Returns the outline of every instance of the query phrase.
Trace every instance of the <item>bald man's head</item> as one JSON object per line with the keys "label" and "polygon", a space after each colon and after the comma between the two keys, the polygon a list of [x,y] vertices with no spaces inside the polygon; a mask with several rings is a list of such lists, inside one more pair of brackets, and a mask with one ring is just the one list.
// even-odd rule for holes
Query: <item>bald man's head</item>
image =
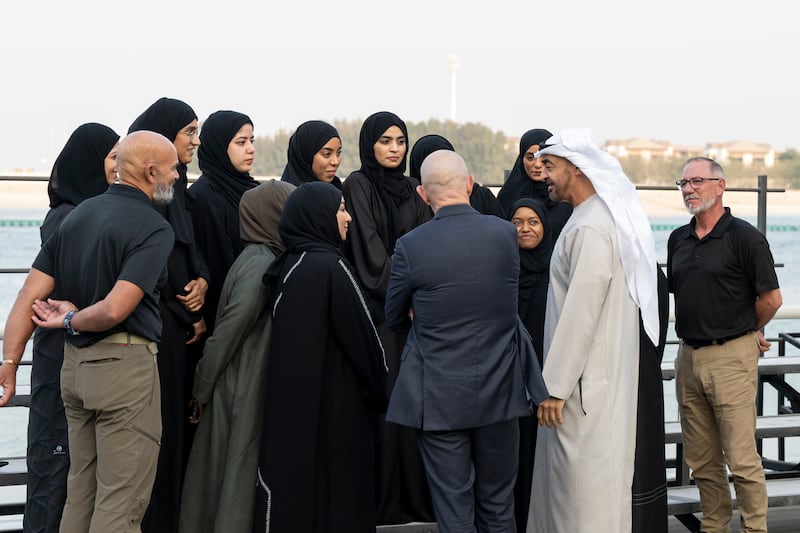
{"label": "bald man's head", "polygon": [[435,210],[444,205],[469,204],[469,198],[473,184],[473,178],[469,173],[463,158],[454,151],[446,150],[438,150],[427,156],[422,163],[420,171],[422,185],[418,190],[420,196]]}
{"label": "bald man's head", "polygon": [[155,132],[142,130],[131,133],[121,140],[117,152],[118,173],[121,183],[138,188],[144,192],[153,200],[153,192],[157,189],[161,198],[159,203],[168,203],[168,199],[164,199],[167,187],[171,191],[173,184],[178,177],[177,170],[178,158],[174,144],[167,138]]}

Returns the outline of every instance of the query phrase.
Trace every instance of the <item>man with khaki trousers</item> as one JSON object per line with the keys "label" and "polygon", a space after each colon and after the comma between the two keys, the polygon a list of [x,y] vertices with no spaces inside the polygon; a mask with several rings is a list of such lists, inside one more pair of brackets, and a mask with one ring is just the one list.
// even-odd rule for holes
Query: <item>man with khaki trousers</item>
{"label": "man with khaki trousers", "polygon": [[694,216],[690,223],[673,231],[668,242],[667,272],[670,290],[675,296],[676,333],[681,340],[676,361],[676,391],[684,440],[686,461],[698,486],[703,514],[701,530],[707,533],[729,532],[732,509],[726,464],[732,474],[743,531],[766,532],[768,503],[764,473],[755,440],[757,368],[760,351],[767,351],[770,345],[760,330],[768,323],[782,303],[772,256],[766,238],[746,221],[733,217],[722,201],[726,180],[721,166],[710,158],[690,158],[684,165],[682,176],[677,182],[687,209]]}
{"label": "man with khaki trousers", "polygon": [[141,520],[150,498],[160,444],[161,428],[159,381],[155,357],[161,330],[158,302],[159,289],[166,277],[166,262],[174,240],[172,228],[153,207],[153,202],[167,203],[171,198],[172,186],[177,178],[177,153],[171,141],[153,132],[134,132],[121,141],[117,154],[119,183],[111,185],[107,192],[82,202],[64,221],[56,233],[45,242],[7,319],[0,372],[1,407],[15,394],[15,370],[35,326],[67,329],[61,380],[61,389],[68,425],[70,460],[66,502],[60,526],[61,533],[139,532]]}

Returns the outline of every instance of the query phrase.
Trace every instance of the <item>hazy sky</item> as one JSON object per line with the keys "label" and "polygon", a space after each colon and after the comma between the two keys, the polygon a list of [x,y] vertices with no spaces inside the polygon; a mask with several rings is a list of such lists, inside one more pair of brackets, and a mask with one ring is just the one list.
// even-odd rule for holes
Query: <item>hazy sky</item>
{"label": "hazy sky", "polygon": [[390,110],[409,121],[450,118],[450,55],[458,55],[456,118],[459,122],[479,122],[514,137],[531,128],[592,127],[598,140],[644,137],[692,145],[739,140],[771,144],[776,148],[799,147],[800,107],[797,103],[800,54],[796,23],[785,1],[629,0],[478,1],[408,0],[403,2],[287,0],[174,2],[170,1],[48,0],[28,2],[1,0],[0,15],[0,171],[24,167],[47,173],[67,137],[81,122],[103,122],[123,135],[134,118],[160,96],[179,98],[191,104],[202,120],[217,109],[232,109],[251,115],[257,135],[291,128],[308,119],[364,118],[376,110]]}

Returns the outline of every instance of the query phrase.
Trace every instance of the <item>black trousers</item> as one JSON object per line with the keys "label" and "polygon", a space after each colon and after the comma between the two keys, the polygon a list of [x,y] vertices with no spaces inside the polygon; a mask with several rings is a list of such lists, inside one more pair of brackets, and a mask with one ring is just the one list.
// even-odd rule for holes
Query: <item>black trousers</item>
{"label": "black trousers", "polygon": [[514,502],[514,489],[518,465],[519,433],[518,418],[477,428],[453,431],[418,431],[419,446],[427,475],[434,509],[440,533],[502,532],[515,533]]}

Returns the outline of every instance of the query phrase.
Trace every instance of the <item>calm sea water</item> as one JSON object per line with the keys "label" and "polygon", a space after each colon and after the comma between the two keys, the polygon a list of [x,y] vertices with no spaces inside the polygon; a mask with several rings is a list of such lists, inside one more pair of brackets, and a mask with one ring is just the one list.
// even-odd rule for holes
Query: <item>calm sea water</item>
{"label": "calm sea water", "polygon": [[[774,228],[795,228],[789,231],[767,231],[775,262],[784,265],[777,270],[785,305],[800,306],[800,230],[800,215],[787,217],[769,217],[768,224]],[[25,220],[42,221],[46,211],[41,209],[0,209],[0,268],[29,267],[38,252],[40,246],[38,226],[3,226],[2,220]],[[2,408],[0,412],[0,457],[25,456],[26,443],[27,408]],[[24,274],[1,274],[0,279],[0,325],[5,323],[8,312],[24,280]],[[666,261],[666,242],[672,227],[686,223],[689,215],[667,218],[653,218],[650,223],[658,229],[654,232],[657,258],[662,263]],[[779,332],[800,333],[800,320],[775,320],[767,326],[767,337],[776,337]],[[673,382],[664,382],[665,416],[667,420],[677,420],[677,407],[675,403]],[[789,460],[800,461],[800,437],[787,440],[787,454]],[[765,414],[774,414],[775,396],[770,389],[765,392]],[[777,457],[777,445],[774,440],[763,443],[765,456]],[[22,367],[18,374],[18,383],[29,384],[29,367]],[[676,346],[669,345],[665,354],[665,360],[675,359]],[[800,388],[800,375],[786,378]],[[668,339],[675,339],[674,329],[670,326]],[[777,355],[777,343],[773,343],[771,355]],[[675,452],[668,445],[666,454],[671,455]],[[30,347],[24,357],[31,358]],[[797,350],[790,349],[789,353],[797,354]]]}

